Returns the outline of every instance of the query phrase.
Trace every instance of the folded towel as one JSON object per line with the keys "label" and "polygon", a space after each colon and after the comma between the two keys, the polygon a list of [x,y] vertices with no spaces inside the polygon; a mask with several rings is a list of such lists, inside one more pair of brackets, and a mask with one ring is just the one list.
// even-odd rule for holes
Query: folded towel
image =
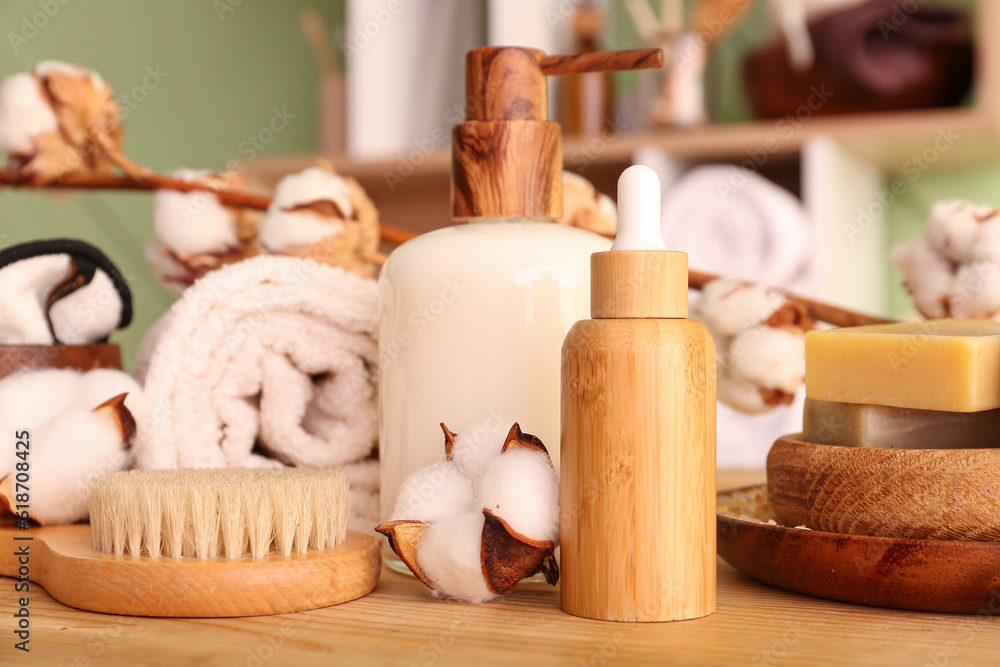
{"label": "folded towel", "polygon": [[11,247],[0,252],[0,345],[89,344],[105,340],[114,330],[128,325],[131,319],[131,299],[128,287],[118,270],[105,255],[91,245],[75,240],[58,239],[28,243]]}
{"label": "folded towel", "polygon": [[345,469],[352,487],[352,524],[367,531],[377,523],[377,464],[372,457],[377,437],[376,368],[377,291],[375,282],[305,258],[257,257],[223,267],[196,281],[152,332],[135,371],[145,382],[145,390],[154,411],[152,427],[141,430],[135,453],[138,468],[294,465],[304,467]]}

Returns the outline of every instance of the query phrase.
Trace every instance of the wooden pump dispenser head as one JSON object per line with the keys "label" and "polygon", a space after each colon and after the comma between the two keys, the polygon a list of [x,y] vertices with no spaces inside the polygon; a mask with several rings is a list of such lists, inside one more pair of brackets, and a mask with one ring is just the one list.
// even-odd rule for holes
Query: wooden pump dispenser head
{"label": "wooden pump dispenser head", "polygon": [[458,220],[480,217],[514,217],[555,218],[563,216],[562,175],[563,166],[560,125],[548,120],[547,86],[545,77],[550,75],[660,67],[663,63],[663,49],[649,49],[548,56],[540,50],[517,47],[486,47],[468,51],[466,59],[466,120],[453,128],[452,206],[453,217]]}
{"label": "wooden pump dispenser head", "polygon": [[660,232],[659,180],[649,167],[632,166],[619,179],[619,230],[611,251],[592,254],[592,318],[575,323],[562,347],[561,432],[561,606],[569,614],[595,619],[632,622],[673,621],[705,616],[716,610],[715,451],[716,368],[714,344],[706,328],[687,317],[687,254],[666,250]]}

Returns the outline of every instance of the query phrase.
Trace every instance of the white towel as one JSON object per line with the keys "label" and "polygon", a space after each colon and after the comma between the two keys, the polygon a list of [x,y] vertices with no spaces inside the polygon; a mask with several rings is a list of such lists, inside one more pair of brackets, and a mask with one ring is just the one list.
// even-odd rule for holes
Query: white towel
{"label": "white towel", "polygon": [[138,468],[153,468],[292,465],[303,467],[344,469],[351,484],[353,527],[370,531],[377,522],[377,462],[372,458],[377,437],[376,368],[377,289],[375,281],[306,259],[266,256],[238,262],[208,274],[192,285],[150,334],[156,339],[146,342],[136,374],[145,379],[146,394],[153,409],[152,425],[142,430],[135,453]]}

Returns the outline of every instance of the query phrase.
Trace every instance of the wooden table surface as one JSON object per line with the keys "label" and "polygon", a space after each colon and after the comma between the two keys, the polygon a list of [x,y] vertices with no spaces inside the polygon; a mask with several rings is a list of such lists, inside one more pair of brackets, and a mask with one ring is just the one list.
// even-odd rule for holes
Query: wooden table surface
{"label": "wooden table surface", "polygon": [[[36,586],[30,593],[31,626],[30,655],[14,649],[12,614],[18,597],[12,579],[0,578],[2,621],[0,664],[97,665],[101,664],[244,665],[251,666],[313,664],[490,665],[494,664],[599,666],[656,663],[780,665],[817,664],[854,665],[862,664],[951,666],[1000,664],[1000,619],[889,610],[820,600],[772,588],[750,580],[720,561],[718,573],[718,612],[709,617],[685,622],[658,624],[619,624],[579,619],[560,612],[558,592],[542,583],[523,584],[509,598],[477,606],[433,600],[416,580],[385,569],[377,589],[363,599],[322,610],[269,617],[185,620],[121,617],[78,611],[57,603]],[[719,471],[720,490],[762,481],[762,471]]]}

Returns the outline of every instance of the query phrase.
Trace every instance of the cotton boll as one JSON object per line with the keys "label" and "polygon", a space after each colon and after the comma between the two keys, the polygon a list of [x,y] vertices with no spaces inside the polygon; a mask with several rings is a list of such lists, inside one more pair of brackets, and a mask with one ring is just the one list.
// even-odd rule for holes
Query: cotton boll
{"label": "cotton boll", "polygon": [[959,267],[954,283],[948,298],[950,316],[958,318],[1000,319],[1000,265],[985,261],[977,261]]}
{"label": "cotton boll", "polygon": [[617,207],[614,201],[605,195],[599,193],[590,181],[579,175],[564,170],[563,175],[563,216],[555,220],[556,223],[580,228],[600,234],[613,236],[617,227]]}
{"label": "cotton boll", "polygon": [[927,237],[922,236],[897,246],[890,253],[890,260],[897,265],[904,274],[906,288],[913,297],[915,306],[925,317],[933,319],[949,316],[948,305],[948,295],[952,289],[955,281],[954,269],[951,262],[932,247]]}
{"label": "cotton boll", "polygon": [[477,480],[487,469],[489,465],[501,452],[509,428],[503,427],[498,420],[491,418],[473,424],[459,431],[451,452],[451,458],[462,472],[473,481]]}
{"label": "cotton boll", "polygon": [[725,375],[718,377],[717,390],[718,400],[738,411],[748,414],[760,414],[772,410],[774,406],[769,405],[765,402],[759,386],[747,381],[737,380]]}
{"label": "cotton boll", "polygon": [[344,221],[337,219],[325,219],[306,212],[277,209],[269,210],[262,225],[260,238],[262,246],[269,252],[278,254],[288,250],[317,243],[332,236],[343,234],[345,228]]}
{"label": "cotton boll", "polygon": [[33,256],[11,263],[0,269],[0,344],[11,345],[45,345],[54,343],[45,314],[46,300],[53,287],[70,275],[70,260],[67,254]]}
{"label": "cotton boll", "polygon": [[78,289],[55,302],[50,309],[49,315],[56,338],[63,344],[79,345],[88,344],[105,339],[117,328],[120,321],[123,305],[120,294],[108,274],[101,270],[97,270],[90,283]]}
{"label": "cotton boll", "polygon": [[19,73],[6,77],[0,85],[0,148],[8,153],[19,154],[31,152],[34,138],[44,133],[57,131],[58,127],[58,120],[45,98],[38,80],[29,73]]}
{"label": "cotton boll", "polygon": [[451,460],[442,460],[432,465],[421,469],[409,476],[402,484],[389,520],[413,520],[431,523],[475,510],[473,489],[470,481]]}
{"label": "cotton boll", "polygon": [[350,184],[345,178],[319,167],[311,167],[299,173],[284,177],[277,188],[260,233],[260,239],[263,246],[273,252],[292,247],[312,244],[341,231],[343,227],[335,224],[335,219],[321,217],[307,211],[288,210],[319,201],[331,201],[340,212],[339,220],[351,219],[354,215]]}
{"label": "cotton boll", "polygon": [[786,300],[781,293],[767,286],[747,284],[737,278],[724,277],[708,283],[704,286],[700,297],[692,306],[692,316],[703,323],[713,334],[722,337],[733,336],[744,330],[768,319]]}
{"label": "cotton boll", "polygon": [[[158,190],[154,197],[154,229],[157,239],[165,246],[180,255],[186,255],[213,252],[225,252],[239,245],[237,220],[235,212],[223,206],[213,194],[201,191],[184,193],[171,190]],[[173,173],[174,178],[185,182],[196,183],[213,180],[213,173],[206,170],[179,169]]]}
{"label": "cotton boll", "polygon": [[776,327],[762,326],[747,330],[734,338],[730,351],[729,373],[735,379],[749,382],[765,389],[775,389],[792,395],[804,384],[805,372],[805,336],[801,330],[793,327]]}
{"label": "cotton boll", "polygon": [[417,563],[432,583],[432,594],[478,604],[498,597],[487,588],[483,573],[482,562],[482,538],[484,517],[480,511],[475,511],[445,519],[430,525],[417,547],[416,557]]}
{"label": "cotton boll", "polygon": [[974,248],[972,261],[991,261],[995,263],[1000,262],[1000,216],[995,216],[980,224],[978,231]]}
{"label": "cotton boll", "polygon": [[110,399],[123,393],[127,394],[125,401],[125,406],[132,415],[138,429],[148,425],[151,411],[148,399],[138,381],[125,372],[109,369],[96,369],[84,373],[80,380],[80,388],[75,406],[86,409],[93,409]]}
{"label": "cotton boll", "polygon": [[927,237],[931,245],[940,253],[956,262],[968,262],[972,260],[981,224],[997,215],[997,211],[991,207],[960,200],[944,200],[936,203],[932,206],[928,220]]}
{"label": "cotton boll", "polygon": [[87,79],[96,89],[107,85],[99,73],[93,70],[71,63],[55,60],[45,60],[37,63],[33,69],[34,73],[38,76],[44,78],[57,74],[83,79]]}
{"label": "cotton boll", "polygon": [[540,452],[524,449],[512,449],[493,459],[477,487],[477,505],[492,512],[505,521],[516,532],[531,539],[557,541],[559,537],[559,481],[548,456]]}
{"label": "cotton boll", "polygon": [[[44,525],[73,523],[88,517],[89,484],[90,477],[125,470],[128,462],[127,452],[123,448],[119,431],[112,420],[87,410],[77,408],[66,412],[42,428],[32,433],[30,454],[31,472],[31,494],[30,511],[32,518]],[[10,477],[4,492],[10,497]]]}
{"label": "cotton boll", "polygon": [[275,197],[268,209],[260,231],[261,246],[269,253],[305,257],[328,265],[340,267],[363,277],[375,277],[378,268],[377,251],[379,240],[379,216],[375,205],[355,179],[341,176],[322,168],[315,167],[285,178],[279,184]]}
{"label": "cotton boll", "polygon": [[[0,380],[0,423],[18,430],[39,428],[59,414],[77,405],[81,384],[81,372],[67,369],[43,369],[41,370],[24,370],[6,377]],[[5,438],[0,438],[0,443],[6,442]]]}

